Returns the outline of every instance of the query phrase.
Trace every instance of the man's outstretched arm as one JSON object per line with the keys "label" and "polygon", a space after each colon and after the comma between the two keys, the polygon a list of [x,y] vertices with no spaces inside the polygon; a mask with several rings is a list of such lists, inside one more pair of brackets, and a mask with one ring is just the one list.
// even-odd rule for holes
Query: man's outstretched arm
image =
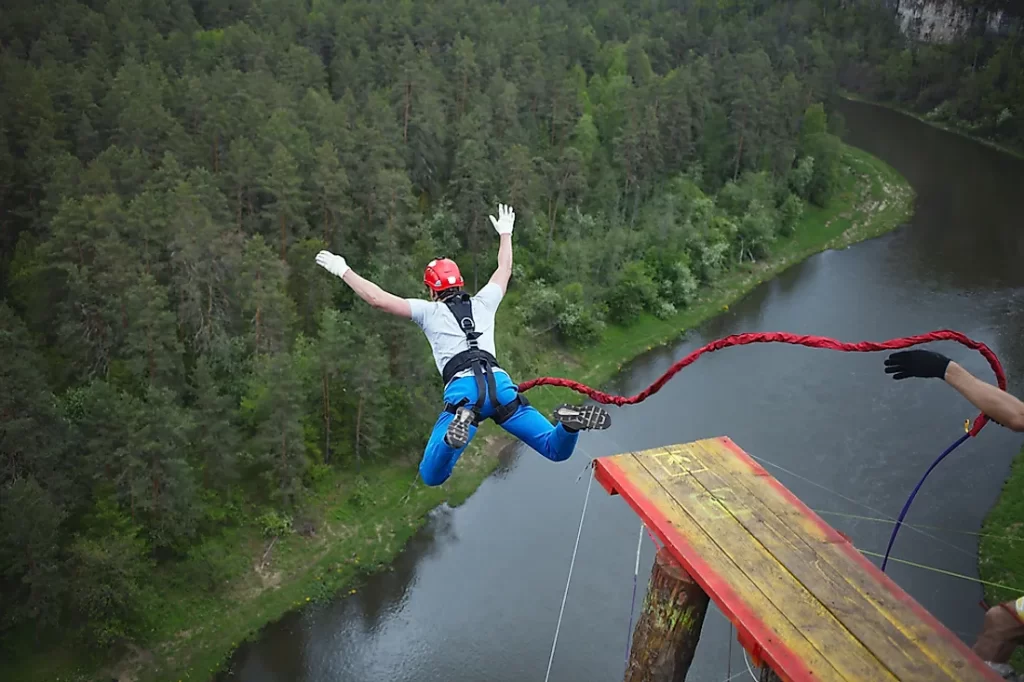
{"label": "man's outstretched arm", "polygon": [[895,375],[893,379],[900,380],[910,377],[933,378],[942,378],[978,409],[994,421],[1014,431],[1024,432],[1024,402],[993,385],[985,382],[975,377],[965,369],[942,354],[923,350],[911,350],[892,354],[885,362],[886,373]]}
{"label": "man's outstretched arm", "polygon": [[503,295],[507,290],[508,283],[511,277],[513,260],[511,235],[514,227],[515,214],[511,206],[499,204],[499,217],[489,216],[491,222],[500,237],[500,241],[498,257],[498,266],[488,282],[499,286]]}
{"label": "man's outstretched arm", "polygon": [[408,301],[384,290],[377,285],[362,277],[349,268],[344,258],[327,251],[320,251],[316,257],[317,264],[343,280],[358,296],[372,307],[400,317],[411,318],[411,307]]}

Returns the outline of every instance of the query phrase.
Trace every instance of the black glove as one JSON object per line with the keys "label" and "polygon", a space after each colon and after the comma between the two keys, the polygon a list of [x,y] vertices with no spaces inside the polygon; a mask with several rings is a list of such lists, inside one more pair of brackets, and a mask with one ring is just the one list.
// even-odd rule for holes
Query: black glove
{"label": "black glove", "polygon": [[950,362],[949,358],[939,353],[923,350],[912,350],[893,353],[885,360],[885,374],[895,374],[894,379],[901,380],[909,377],[928,378],[937,378],[944,379],[947,367]]}

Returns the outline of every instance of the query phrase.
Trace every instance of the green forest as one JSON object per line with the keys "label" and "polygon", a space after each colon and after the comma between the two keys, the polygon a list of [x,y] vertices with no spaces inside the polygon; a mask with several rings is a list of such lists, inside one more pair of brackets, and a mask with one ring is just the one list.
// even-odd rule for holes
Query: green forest
{"label": "green forest", "polygon": [[487,218],[499,201],[516,207],[516,267],[499,326],[499,360],[516,376],[524,377],[550,353],[586,346],[646,315],[670,318],[730,271],[769,258],[777,241],[792,236],[805,212],[827,204],[841,183],[842,121],[830,108],[842,87],[944,118],[1015,146],[1024,142],[1018,37],[934,46],[907,43],[881,6],[825,0],[468,1],[354,0],[9,0],[0,7],[0,441],[0,642],[4,657],[61,646],[102,661],[152,641],[170,594],[217,590],[249,564],[231,551],[231,529],[256,528],[269,537],[315,525],[310,496],[325,485],[357,481],[362,497],[374,496],[373,466],[391,462],[410,479],[440,404],[440,382],[419,329],[373,312],[313,263],[320,248],[343,254],[352,268],[400,296],[422,296],[422,265],[441,253],[457,259],[472,291],[487,281],[498,249]]}
{"label": "green forest", "polygon": [[[934,121],[1000,144],[1019,153],[1024,152],[1024,45],[1020,40],[1024,29],[1019,16],[1010,20],[1007,35],[997,36],[987,30],[982,12],[966,34],[950,44],[911,43],[903,35],[883,2],[850,3],[842,12],[834,12],[824,25],[829,36],[829,51],[835,60],[839,82],[842,87],[871,99],[895,105]],[[959,0],[962,6],[1021,13],[1020,9],[1003,0]]]}

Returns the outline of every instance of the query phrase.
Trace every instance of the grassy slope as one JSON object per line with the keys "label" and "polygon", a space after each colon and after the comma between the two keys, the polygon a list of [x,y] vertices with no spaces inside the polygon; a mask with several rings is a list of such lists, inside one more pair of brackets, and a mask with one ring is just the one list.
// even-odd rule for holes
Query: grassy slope
{"label": "grassy slope", "polygon": [[[1024,588],[1024,488],[1024,448],[1012,465],[1010,474],[995,505],[989,513],[983,525],[979,546],[979,574],[983,580],[1008,586]],[[1019,591],[986,586],[985,593],[987,601],[992,605],[1024,596],[1024,591]],[[1019,647],[1012,661],[1019,670],[1024,670],[1024,653]]]}
{"label": "grassy slope", "polygon": [[[428,488],[416,483],[414,461],[366,467],[362,488],[348,472],[337,472],[321,486],[313,501],[322,516],[315,536],[288,535],[276,543],[263,563],[268,543],[255,526],[232,529],[222,540],[236,562],[238,577],[216,596],[173,584],[160,587],[160,600],[150,608],[155,625],[148,649],[137,652],[106,673],[141,682],[207,679],[242,641],[293,608],[346,591],[358,591],[362,575],[384,568],[425,520],[428,511],[444,501],[456,506],[472,493],[494,467],[499,432],[488,423],[444,487]],[[773,258],[737,269],[703,292],[694,306],[665,321],[647,315],[628,329],[609,327],[601,343],[568,357],[555,355],[543,374],[571,376],[596,386],[605,383],[624,363],[656,345],[670,343],[687,330],[719,312],[759,284],[809,256],[828,248],[837,248],[884,233],[899,225],[911,212],[913,193],[899,173],[867,153],[847,146],[842,188],[828,208],[808,208],[794,236],[775,244]],[[97,679],[97,667],[65,653],[49,651],[32,656],[7,669],[0,663],[0,678],[24,681]],[[544,412],[570,394],[548,389],[531,394],[531,402]]]}

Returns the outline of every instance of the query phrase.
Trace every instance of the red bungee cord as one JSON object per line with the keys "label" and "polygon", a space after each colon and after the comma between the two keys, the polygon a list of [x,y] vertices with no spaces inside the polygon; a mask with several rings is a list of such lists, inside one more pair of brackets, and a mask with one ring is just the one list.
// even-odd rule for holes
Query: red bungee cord
{"label": "red bungee cord", "polygon": [[[949,330],[937,330],[928,333],[880,342],[863,342],[849,343],[826,337],[809,335],[800,335],[783,332],[764,332],[735,334],[711,342],[695,350],[675,363],[657,380],[638,394],[627,397],[608,394],[571,379],[548,377],[542,377],[519,384],[518,391],[524,392],[541,385],[567,388],[587,396],[599,403],[620,406],[640,403],[657,392],[681,370],[691,364],[702,355],[729,347],[760,343],[780,343],[847,352],[872,352],[902,349],[935,341],[954,341],[981,353],[989,363],[996,377],[999,388],[1006,390],[1006,377],[999,359],[989,347],[958,332]],[[975,420],[968,434],[975,437],[989,420],[982,413]]]}

